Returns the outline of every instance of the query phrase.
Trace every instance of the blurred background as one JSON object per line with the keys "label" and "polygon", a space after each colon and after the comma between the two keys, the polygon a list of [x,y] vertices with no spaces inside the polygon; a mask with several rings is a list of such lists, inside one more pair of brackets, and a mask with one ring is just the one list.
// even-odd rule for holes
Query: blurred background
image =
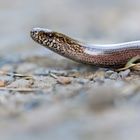
{"label": "blurred background", "polygon": [[[101,88],[97,83],[103,84],[104,79],[97,79],[91,83],[86,79],[79,77],[75,83],[70,84],[67,86],[61,86],[56,84],[56,79],[49,77],[37,76],[34,82],[26,83],[30,81],[23,78],[14,80],[10,77],[0,77],[9,82],[13,88],[20,87],[19,80],[23,80],[29,87],[46,89],[44,91],[35,91],[35,93],[27,94],[20,94],[23,92],[14,92],[0,91],[0,139],[27,139],[27,138],[35,140],[40,139],[56,139],[60,140],[64,139],[73,140],[91,139],[100,140],[104,139],[111,140],[122,140],[126,139],[132,140],[139,137],[139,128],[140,117],[139,108],[140,98],[135,98],[130,101],[124,105],[120,104],[112,109],[110,107],[115,99],[110,94],[106,97],[104,94],[105,103],[109,104],[109,108],[101,113],[88,108],[95,102],[95,109],[102,102],[99,97],[99,104],[93,96],[90,102],[85,100],[85,96],[97,93],[109,93],[108,91],[119,93],[117,89],[123,89],[126,83],[123,81],[109,79],[105,80],[111,82],[111,88],[110,83]],[[53,67],[60,64],[58,63],[60,56],[42,47],[33,41],[30,37],[30,30],[34,27],[46,28],[66,34],[72,37],[86,42],[103,44],[108,43],[118,43],[127,41],[140,40],[140,0],[58,0],[0,0],[0,63],[13,61],[18,63],[12,63],[4,65],[4,69],[21,73],[33,72],[41,67],[36,63],[42,63],[44,56],[44,69],[47,70],[46,64],[51,63],[51,57],[58,60],[52,61]],[[20,59],[30,58],[33,56],[41,56],[42,60],[38,58],[34,60],[21,63]],[[66,59],[65,63],[63,63],[59,66],[65,71],[65,65],[69,60]],[[83,87],[84,83],[88,83],[84,92]],[[80,69],[78,63],[75,68]],[[88,92],[89,86],[93,88]],[[131,81],[131,76],[126,81]],[[128,86],[126,91],[130,92]],[[49,56],[49,61],[47,60],[47,56]],[[76,91],[79,87],[80,91]],[[74,95],[76,93],[78,97]]]}
{"label": "blurred background", "polygon": [[17,55],[27,53],[31,50],[37,52],[43,50],[37,46],[40,46],[36,44],[30,39],[30,33],[29,35],[30,30],[34,27],[40,27],[52,29],[52,30],[62,32],[73,37],[87,42],[98,43],[113,43],[127,41],[136,40],[140,39],[140,20],[139,16],[140,10],[140,4],[139,0],[122,0],[124,1],[119,0],[115,1],[109,0],[108,1],[102,0],[63,0],[59,1],[55,0],[9,0],[0,0],[0,43],[1,41],[0,50],[1,55],[7,55],[8,52],[13,55]]}

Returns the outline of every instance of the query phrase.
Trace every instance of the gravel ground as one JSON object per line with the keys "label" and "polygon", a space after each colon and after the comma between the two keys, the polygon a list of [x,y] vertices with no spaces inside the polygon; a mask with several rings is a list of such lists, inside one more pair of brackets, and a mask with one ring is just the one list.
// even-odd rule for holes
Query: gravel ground
{"label": "gravel ground", "polygon": [[140,10],[140,3],[138,0],[112,1],[107,2],[99,0],[90,1],[76,0],[47,1],[43,0],[38,1],[30,0],[14,0],[12,4],[10,0],[0,1],[0,6],[1,10],[0,17],[1,25],[0,29],[1,35],[0,39],[1,43],[0,52],[0,117],[1,121],[0,128],[0,138],[4,140],[19,140],[32,139],[36,140],[43,139],[60,140],[64,139],[73,140],[93,140],[91,139],[100,140],[104,139],[113,140],[139,140],[140,134],[140,114],[139,110],[140,98],[140,72],[138,68],[134,70],[130,69],[119,72],[113,69],[98,68],[77,63],[53,53],[33,42],[29,36],[29,32],[32,27],[44,27],[53,29],[87,42],[104,43],[120,42],[140,39],[139,33],[140,31],[140,19],[138,18]]}

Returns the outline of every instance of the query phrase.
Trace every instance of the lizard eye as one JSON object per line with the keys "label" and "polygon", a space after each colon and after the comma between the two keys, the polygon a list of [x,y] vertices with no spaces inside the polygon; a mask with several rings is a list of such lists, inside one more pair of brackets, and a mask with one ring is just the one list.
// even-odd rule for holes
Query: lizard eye
{"label": "lizard eye", "polygon": [[51,38],[53,36],[52,33],[49,33],[49,37]]}

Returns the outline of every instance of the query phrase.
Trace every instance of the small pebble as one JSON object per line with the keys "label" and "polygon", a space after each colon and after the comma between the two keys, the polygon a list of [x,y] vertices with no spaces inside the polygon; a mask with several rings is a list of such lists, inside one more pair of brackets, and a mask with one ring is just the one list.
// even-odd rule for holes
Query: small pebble
{"label": "small pebble", "polygon": [[60,84],[64,85],[72,83],[71,82],[71,78],[69,77],[65,77],[61,76],[57,78],[57,82]]}
{"label": "small pebble", "polygon": [[9,85],[6,87],[13,88],[30,88],[32,86],[33,82],[32,80],[18,79],[20,80],[17,80],[13,82]]}
{"label": "small pebble", "polygon": [[5,87],[5,82],[0,80],[0,87]]}
{"label": "small pebble", "polygon": [[113,72],[115,73],[111,74],[109,78],[113,80],[115,80],[119,77],[117,72]]}
{"label": "small pebble", "polygon": [[130,72],[130,69],[127,69],[127,70],[119,72],[119,76],[122,78],[124,78],[128,76]]}

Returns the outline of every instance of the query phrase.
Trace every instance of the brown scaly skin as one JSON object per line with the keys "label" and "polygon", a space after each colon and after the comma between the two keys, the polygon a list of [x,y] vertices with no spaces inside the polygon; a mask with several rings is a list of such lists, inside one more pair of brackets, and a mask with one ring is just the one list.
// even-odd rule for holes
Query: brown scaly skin
{"label": "brown scaly skin", "polygon": [[82,43],[67,36],[61,33],[51,31],[51,30],[40,28],[34,28],[30,33],[31,36],[33,40],[51,50],[63,56],[73,60],[79,62],[92,65],[103,67],[121,67],[125,65],[130,59],[136,56],[140,56],[140,41],[136,41],[125,43],[120,44],[104,45],[91,45]]}

